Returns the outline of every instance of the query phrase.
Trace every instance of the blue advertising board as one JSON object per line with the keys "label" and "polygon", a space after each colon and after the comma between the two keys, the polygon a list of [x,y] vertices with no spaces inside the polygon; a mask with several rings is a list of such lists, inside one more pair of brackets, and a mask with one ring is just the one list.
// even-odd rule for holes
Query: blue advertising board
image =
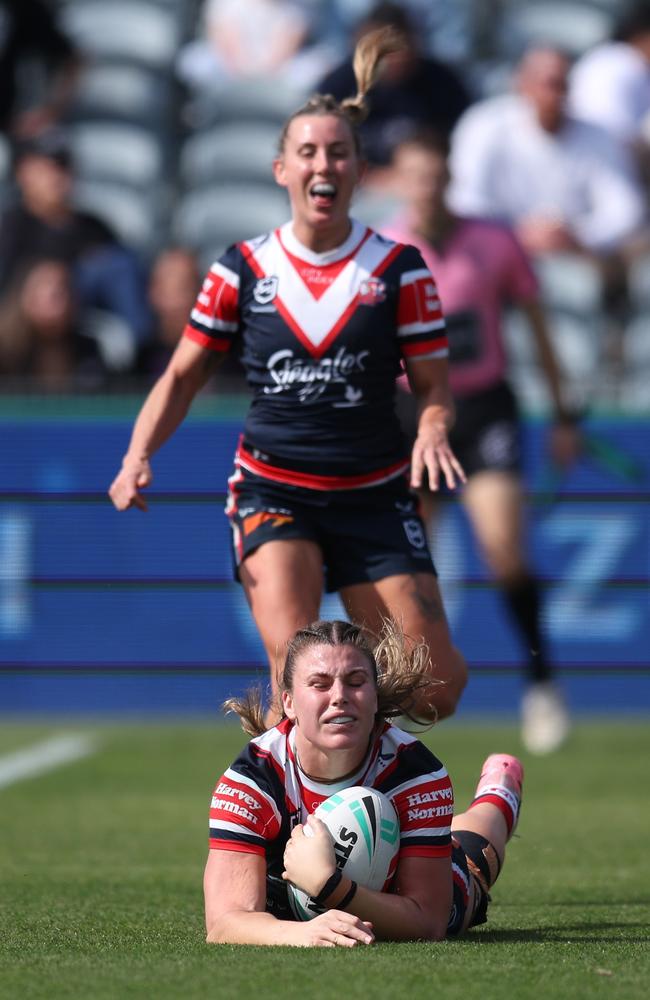
{"label": "blue advertising board", "polygon": [[[105,493],[124,452],[132,424],[129,416],[22,408],[20,412],[0,414],[0,710],[52,708],[196,709],[247,683],[264,665],[264,654],[240,588],[233,582],[227,520],[223,512],[224,492],[240,427],[239,411],[224,416],[201,413],[187,422],[156,456],[149,512],[115,513]],[[650,646],[650,522],[648,516],[650,467],[649,424],[641,419],[593,418],[586,425],[588,452],[565,477],[556,477],[545,456],[543,425],[530,421],[525,427],[531,555],[543,583],[545,628],[554,661],[565,676],[590,678],[588,688],[633,708],[649,708]],[[497,678],[518,677],[524,653],[479,556],[460,505],[453,497],[444,499],[432,542],[452,632],[478,678],[494,692]],[[337,597],[326,598],[323,614],[343,615]]]}

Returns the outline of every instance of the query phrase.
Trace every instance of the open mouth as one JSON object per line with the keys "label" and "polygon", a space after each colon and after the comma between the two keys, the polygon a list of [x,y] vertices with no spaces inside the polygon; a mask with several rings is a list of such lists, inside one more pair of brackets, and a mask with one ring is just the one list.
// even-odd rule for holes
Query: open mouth
{"label": "open mouth", "polygon": [[329,182],[316,182],[309,190],[309,194],[312,201],[319,207],[328,207],[332,205],[337,195],[337,189],[335,185]]}
{"label": "open mouth", "polygon": [[355,722],[357,720],[353,717],[348,715],[342,715],[331,718],[326,721],[328,725],[340,726],[344,726]]}

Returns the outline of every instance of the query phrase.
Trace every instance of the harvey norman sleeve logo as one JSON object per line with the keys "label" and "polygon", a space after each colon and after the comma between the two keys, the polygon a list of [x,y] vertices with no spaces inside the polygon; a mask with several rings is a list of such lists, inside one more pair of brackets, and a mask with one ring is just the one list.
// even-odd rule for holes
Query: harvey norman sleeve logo
{"label": "harvey norman sleeve logo", "polygon": [[224,813],[228,813],[255,825],[261,822],[261,817],[257,814],[262,808],[261,803],[252,795],[242,789],[233,787],[223,780],[217,785],[212,799],[211,808]]}
{"label": "harvey norman sleeve logo", "polygon": [[453,792],[450,786],[441,789],[426,791],[409,795],[407,800],[408,806],[408,821],[415,821],[445,817],[453,815]]}

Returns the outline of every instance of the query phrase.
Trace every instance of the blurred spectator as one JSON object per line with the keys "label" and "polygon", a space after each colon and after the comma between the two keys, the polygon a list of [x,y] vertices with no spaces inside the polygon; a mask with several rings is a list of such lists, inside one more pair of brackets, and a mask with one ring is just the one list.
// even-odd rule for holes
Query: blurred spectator
{"label": "blurred spectator", "polygon": [[[397,5],[407,11],[410,21],[420,40],[420,49],[429,55],[438,55],[447,62],[471,64],[475,54],[474,48],[476,29],[483,15],[475,0],[454,0],[453,4],[446,0],[401,0]],[[359,21],[367,16],[376,3],[371,0],[324,0],[326,8],[348,35],[355,30]],[[494,5],[504,0],[491,0],[489,16],[494,19]]]}
{"label": "blurred spectator", "polygon": [[[0,0],[0,130],[19,135],[32,134],[59,120],[73,94],[80,60],[71,42],[59,28],[50,4],[41,0]],[[45,80],[43,84],[25,93],[19,83],[19,71],[29,59],[35,59],[44,71]]]}
{"label": "blurred spectator", "polygon": [[[194,252],[184,247],[170,247],[161,251],[151,267],[148,290],[152,321],[150,335],[140,348],[136,359],[135,374],[151,383],[162,374],[177,345],[201,287],[203,275]],[[243,367],[235,352],[221,361],[219,372],[219,383],[221,390],[241,392],[247,389]],[[209,382],[205,390],[209,392],[213,383]]]}
{"label": "blurred spectator", "polygon": [[0,373],[4,380],[14,378],[27,379],[31,387],[43,391],[98,390],[106,385],[107,374],[97,343],[83,332],[83,321],[74,296],[72,278],[69,268],[59,260],[43,260],[29,269],[24,277],[17,281],[4,303],[0,315]]}
{"label": "blurred spectator", "polygon": [[480,102],[463,115],[453,135],[451,205],[458,213],[498,217],[514,226],[525,248],[532,254],[574,252],[606,257],[619,251],[638,233],[645,220],[645,202],[634,166],[624,147],[596,125],[573,118],[566,111],[569,63],[561,52],[548,48],[529,49],[520,63],[516,79],[517,93],[499,96]]}
{"label": "blurred spectator", "polygon": [[201,284],[202,277],[197,260],[192,251],[179,247],[172,247],[162,251],[152,265],[148,289],[153,323],[150,337],[141,345],[136,364],[136,373],[151,380],[157,379],[165,369],[176,346],[195,303]]}
{"label": "blurred spectator", "polygon": [[19,202],[7,208],[0,218],[0,292],[4,292],[19,272],[32,262],[46,258],[60,260],[73,267],[76,285],[83,305],[108,310],[121,318],[127,325],[135,341],[146,335],[149,321],[143,281],[135,254],[119,244],[110,228],[100,219],[75,207],[72,202],[73,173],[71,155],[65,134],[59,129],[52,129],[18,143],[16,151],[15,176],[19,193]]}
{"label": "blurred spectator", "polygon": [[[522,737],[528,750],[540,753],[554,751],[566,738],[570,722],[546,652],[541,623],[541,597],[539,585],[529,565],[524,538],[524,495],[518,406],[507,379],[507,360],[502,329],[505,308],[514,303],[524,312],[537,345],[540,365],[548,385],[555,413],[550,443],[553,456],[563,466],[577,457],[580,440],[563,395],[562,383],[540,299],[538,283],[524,251],[509,228],[492,220],[461,217],[449,211],[444,198],[449,181],[446,143],[441,137],[423,133],[401,144],[395,154],[396,174],[404,199],[404,213],[382,230],[396,241],[417,246],[435,279],[447,323],[450,358],[450,385],[456,402],[456,421],[448,438],[468,477],[460,496],[488,566],[494,575],[527,652],[526,690],[523,702]],[[406,433],[413,440],[417,430],[416,400],[402,391],[397,398]],[[421,513],[431,530],[438,504],[436,496],[430,489],[420,490]]]}
{"label": "blurred spectator", "polygon": [[[379,3],[358,25],[354,42],[368,31],[391,25],[404,36],[404,50],[386,57],[382,76],[373,87],[368,118],[361,128],[364,153],[371,168],[389,167],[393,150],[399,143],[420,128],[429,126],[447,135],[470,102],[469,94],[462,80],[450,66],[422,53],[418,34],[407,10],[397,3]],[[349,58],[319,82],[317,89],[320,93],[332,93],[338,100],[355,95],[356,87],[352,63]],[[386,177],[376,170],[369,177],[370,182],[381,183]]]}
{"label": "blurred spectator", "polygon": [[[232,81],[247,78],[283,78],[289,83],[308,86],[325,67],[320,61],[319,46],[309,47],[313,23],[313,5],[294,0],[245,0],[207,0],[205,5],[203,37],[189,44],[181,51],[178,62],[178,76],[193,91],[213,91]],[[310,67],[312,57],[315,64]]]}
{"label": "blurred spectator", "polygon": [[632,4],[619,18],[612,39],[597,46],[583,55],[574,66],[570,78],[569,107],[575,116],[603,127],[619,140],[627,144],[639,154],[641,165],[647,177],[650,157],[650,1]]}

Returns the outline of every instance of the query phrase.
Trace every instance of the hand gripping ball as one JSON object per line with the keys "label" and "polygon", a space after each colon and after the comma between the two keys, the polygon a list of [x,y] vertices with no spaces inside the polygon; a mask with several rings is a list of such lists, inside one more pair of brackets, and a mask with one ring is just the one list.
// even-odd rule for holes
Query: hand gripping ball
{"label": "hand gripping ball", "polygon": [[[394,807],[387,796],[373,788],[354,786],[330,796],[315,810],[315,814],[327,827],[333,840],[337,867],[347,877],[368,888],[379,891],[386,891],[396,870],[399,847],[399,820]],[[308,894],[289,883],[288,894],[292,911],[299,920],[310,920],[324,911]]]}

